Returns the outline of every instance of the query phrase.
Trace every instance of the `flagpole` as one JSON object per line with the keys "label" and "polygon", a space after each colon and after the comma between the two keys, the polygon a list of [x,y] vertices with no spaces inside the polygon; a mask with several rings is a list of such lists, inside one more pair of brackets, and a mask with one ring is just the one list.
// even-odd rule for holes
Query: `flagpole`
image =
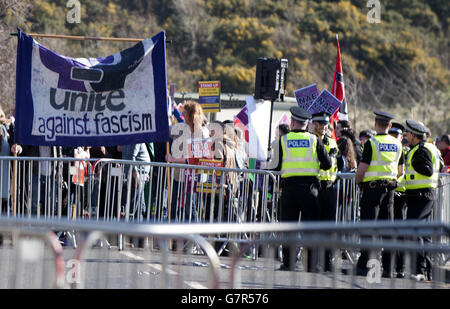
{"label": "flagpole", "polygon": [[274,101],[275,100],[271,99],[271,108],[270,115],[269,130],[268,145],[267,162],[269,162],[271,158],[271,139],[272,127],[273,109]]}

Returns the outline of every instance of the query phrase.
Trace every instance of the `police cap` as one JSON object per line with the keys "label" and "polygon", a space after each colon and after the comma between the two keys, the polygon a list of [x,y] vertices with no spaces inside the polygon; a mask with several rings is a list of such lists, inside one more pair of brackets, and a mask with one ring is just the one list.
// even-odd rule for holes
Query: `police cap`
{"label": "police cap", "polygon": [[325,112],[322,112],[318,113],[312,114],[312,121],[314,122],[318,122],[322,124],[326,124],[329,123],[330,119],[330,114],[329,114]]}
{"label": "police cap", "polygon": [[389,130],[389,133],[395,134],[399,134],[401,135],[405,131],[405,127],[401,124],[393,121],[392,126]]}
{"label": "police cap", "polygon": [[292,119],[302,122],[304,122],[310,119],[311,119],[311,115],[309,112],[298,106],[294,106],[290,108],[290,110]]}
{"label": "police cap", "polygon": [[408,119],[407,121],[406,119],[406,131],[418,135],[422,135],[428,132],[428,128],[422,123],[417,121]]}
{"label": "police cap", "polygon": [[386,121],[390,121],[395,118],[395,116],[389,113],[381,111],[374,111],[375,117],[375,119],[385,120]]}

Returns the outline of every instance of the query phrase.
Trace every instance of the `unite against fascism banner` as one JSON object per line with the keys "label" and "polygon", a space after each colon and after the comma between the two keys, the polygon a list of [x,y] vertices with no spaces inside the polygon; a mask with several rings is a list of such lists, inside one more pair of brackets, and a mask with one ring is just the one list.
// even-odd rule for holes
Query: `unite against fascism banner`
{"label": "unite against fascism banner", "polygon": [[127,49],[113,55],[102,58],[71,58],[59,55],[41,45],[19,29],[18,34],[16,85],[16,120],[15,135],[17,143],[28,145],[69,146],[110,146],[149,142],[166,142],[169,138],[165,49],[165,33],[161,32],[152,38],[146,39]]}

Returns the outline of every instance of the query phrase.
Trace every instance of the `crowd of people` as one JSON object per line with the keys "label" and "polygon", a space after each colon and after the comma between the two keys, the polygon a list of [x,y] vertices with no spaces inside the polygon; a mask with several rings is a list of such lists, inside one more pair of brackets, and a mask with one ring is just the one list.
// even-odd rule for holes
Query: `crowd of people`
{"label": "crowd of people", "polygon": [[[321,112],[313,115],[298,107],[292,107],[290,125],[282,124],[277,127],[276,137],[272,145],[271,162],[265,162],[264,168],[281,171],[281,221],[298,221],[299,217],[304,221],[334,221],[336,214],[336,187],[337,173],[354,173],[356,183],[361,187],[360,220],[386,220],[424,219],[430,215],[433,206],[436,172],[450,172],[450,135],[446,134],[432,140],[430,131],[422,123],[410,120],[404,125],[391,121],[395,116],[382,112],[375,113],[375,128],[361,131],[358,137],[348,121],[339,121],[334,129],[330,122],[330,115]],[[110,147],[58,147],[19,145],[14,141],[14,117],[8,117],[0,110],[1,137],[0,156],[10,156],[55,158],[60,157],[120,159],[141,162],[164,162],[176,164],[198,164],[201,159],[217,160],[221,167],[248,169],[248,155],[243,131],[234,125],[234,121],[207,121],[200,104],[194,101],[186,101],[181,106],[183,121],[178,128],[172,126],[170,146],[165,143],[143,143]],[[149,166],[124,167],[124,174],[131,183],[132,214],[144,217],[150,209],[143,193],[151,175]],[[34,162],[31,168],[33,192],[50,177],[54,178],[57,172],[43,162]],[[3,161],[2,189],[2,213],[8,210],[9,190],[7,161]],[[418,254],[416,275],[431,278],[431,267],[428,257]],[[172,198],[169,209],[169,217],[175,217],[181,208],[183,213],[179,215],[186,219],[192,217],[192,210],[188,207],[180,208],[180,199]],[[173,174],[173,193],[186,183],[184,168],[178,168]],[[97,207],[104,207],[105,193],[94,189],[92,201],[93,211],[97,212]],[[232,192],[238,189],[239,182],[237,173],[227,173],[225,185]],[[392,253],[383,252],[383,276],[392,276],[391,262]],[[294,264],[289,247],[283,249],[283,261],[281,269],[292,269]],[[194,155],[192,142],[209,140],[206,154]],[[363,275],[367,273],[366,263],[370,253],[363,250],[359,259],[357,273]],[[43,199],[49,197],[32,194],[31,212],[35,215]],[[402,258],[398,257],[396,265],[396,275],[401,278],[404,274]],[[331,270],[331,251],[325,251],[325,271]],[[312,252],[308,251],[308,271],[316,271],[311,256]],[[71,186],[83,185],[83,179],[73,179]],[[427,185],[414,185],[414,177]],[[218,195],[210,194],[208,199],[215,199]],[[188,200],[190,196],[186,194],[181,202]],[[298,202],[298,196],[302,196],[302,203]],[[100,193],[100,203],[96,202]]]}
{"label": "crowd of people", "polygon": [[[0,110],[0,119],[2,131],[2,142],[0,152],[2,156],[34,157],[51,158],[110,159],[134,161],[143,163],[154,162],[190,164],[198,164],[198,158],[213,159],[221,162],[220,166],[228,168],[246,168],[247,161],[245,157],[246,149],[243,142],[244,134],[239,128],[235,128],[232,120],[208,122],[203,112],[201,105],[194,101],[187,101],[182,103],[182,117],[183,121],[177,129],[172,126],[172,134],[169,147],[164,143],[142,143],[116,146],[84,147],[60,147],[21,145],[16,143],[14,139],[14,116],[6,117],[5,113]],[[49,161],[32,161],[31,173],[25,172],[25,175],[31,174],[32,189],[31,215],[37,215],[43,211],[42,205],[48,205],[51,198],[45,196],[44,191],[50,195],[54,192],[48,190],[49,177],[55,179],[58,174],[57,167],[49,165]],[[123,172],[125,179],[130,179],[131,185],[131,214],[142,217],[146,217],[149,201],[145,200],[144,191],[151,177],[149,165],[129,165],[125,164]],[[3,187],[1,191],[3,204],[0,213],[7,213],[11,208],[11,185],[8,180],[10,170],[8,161],[4,160],[2,183]],[[188,152],[188,139],[213,140],[209,146],[211,155],[197,157],[195,161]],[[96,179],[90,206],[88,215],[102,214],[105,200],[105,186],[101,187],[103,192],[97,190],[100,179]],[[71,186],[70,192],[76,193],[77,185],[83,186],[87,178],[82,175],[75,175],[67,185]],[[184,170],[175,168],[172,191],[176,192],[180,183],[184,183]],[[227,173],[227,184],[237,187],[237,175],[233,173]],[[85,176],[88,172],[87,166],[79,161],[76,166]],[[173,219],[179,202],[173,198],[171,213]],[[83,211],[88,212],[87,202],[84,195],[79,198],[85,202]],[[67,175],[68,164],[64,164],[64,170],[60,174]],[[23,200],[20,195],[28,193],[19,191],[17,200]],[[185,217],[189,217],[189,209],[185,208]],[[39,185],[42,193],[40,197],[37,193]],[[82,188],[80,193],[86,195],[86,189]],[[28,183],[28,178],[19,180]],[[64,208],[63,215],[67,212]],[[123,215],[126,210],[122,209]]]}

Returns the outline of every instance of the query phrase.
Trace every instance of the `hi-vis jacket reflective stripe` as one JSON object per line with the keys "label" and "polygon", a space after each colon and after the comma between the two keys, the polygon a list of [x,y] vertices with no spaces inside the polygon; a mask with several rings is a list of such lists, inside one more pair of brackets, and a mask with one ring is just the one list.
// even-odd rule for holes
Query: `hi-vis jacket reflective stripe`
{"label": "hi-vis jacket reflective stripe", "polygon": [[422,189],[429,188],[436,188],[438,184],[439,176],[439,158],[438,158],[434,148],[431,144],[425,142],[424,147],[431,153],[433,168],[433,172],[432,176],[428,177],[416,172],[412,165],[412,158],[414,154],[419,148],[420,145],[416,145],[408,154],[406,161],[405,180],[405,186],[406,190]]}
{"label": "hi-vis jacket reflective stripe", "polygon": [[328,140],[328,144],[323,143],[325,147],[328,154],[330,154],[331,149],[336,149],[336,151],[334,155],[330,155],[330,157],[332,165],[330,169],[326,170],[320,170],[319,175],[319,180],[324,181],[335,181],[337,177],[337,160],[336,156],[337,152],[337,144],[335,140],[326,136],[324,137]]}
{"label": "hi-vis jacket reflective stripe", "polygon": [[376,135],[369,140],[372,148],[372,159],[362,181],[363,182],[386,179],[393,180],[397,179],[398,169],[398,164],[402,151],[402,144],[396,139],[389,135]]}
{"label": "hi-vis jacket reflective stripe", "polygon": [[[404,174],[397,179],[397,184],[398,184],[396,189],[394,190],[397,192],[403,193],[406,191],[405,184],[405,176]],[[406,159],[408,153],[410,149],[409,147],[403,147],[402,150],[402,152]]]}
{"label": "hi-vis jacket reflective stripe", "polygon": [[318,176],[320,167],[316,149],[317,145],[317,137],[314,135],[307,132],[290,132],[287,134],[282,136],[281,140],[282,154],[282,162],[281,166],[282,178],[285,178],[297,176]]}
{"label": "hi-vis jacket reflective stripe", "polygon": [[403,175],[397,179],[398,186],[397,187],[395,190],[396,192],[400,192],[402,193],[406,191],[405,182],[405,175]]}

